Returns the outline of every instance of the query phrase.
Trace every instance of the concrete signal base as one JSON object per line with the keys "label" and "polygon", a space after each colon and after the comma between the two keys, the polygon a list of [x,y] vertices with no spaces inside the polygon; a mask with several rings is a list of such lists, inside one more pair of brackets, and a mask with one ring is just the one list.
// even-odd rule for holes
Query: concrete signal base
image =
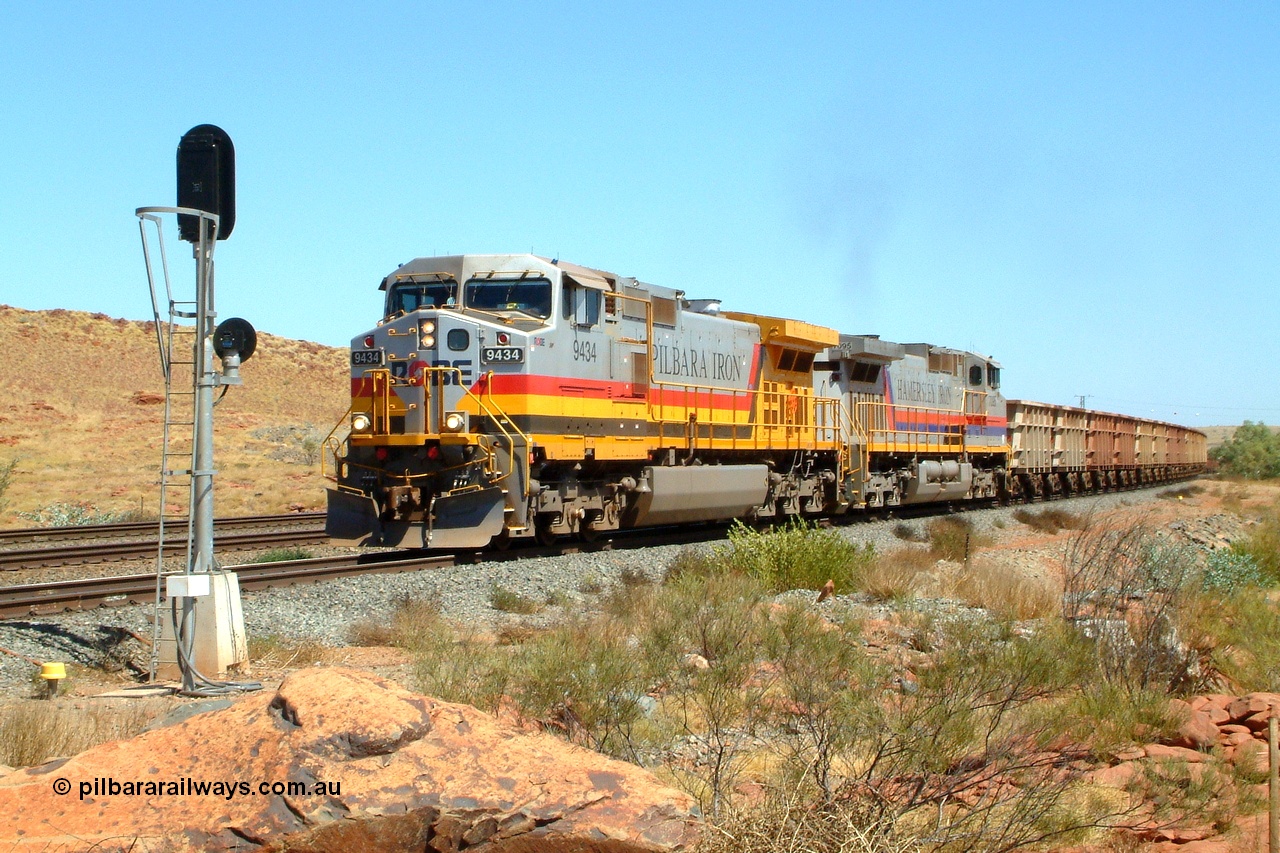
{"label": "concrete signal base", "polygon": [[[194,633],[191,656],[199,673],[209,678],[215,678],[248,661],[247,643],[237,574],[231,572],[212,572],[170,576],[165,580],[169,602],[176,602],[178,619],[182,617],[183,598],[189,597],[195,600],[193,625]],[[162,611],[162,630],[156,677],[160,680],[181,680],[176,647],[172,604],[166,604]]]}

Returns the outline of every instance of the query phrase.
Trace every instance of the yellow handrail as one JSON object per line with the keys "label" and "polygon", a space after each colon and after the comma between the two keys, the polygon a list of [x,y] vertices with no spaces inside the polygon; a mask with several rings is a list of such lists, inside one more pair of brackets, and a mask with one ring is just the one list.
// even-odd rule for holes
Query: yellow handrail
{"label": "yellow handrail", "polygon": [[[908,406],[866,400],[855,403],[855,419],[866,425],[868,445],[877,444],[876,449],[895,453],[914,454],[922,452],[967,452],[967,431],[968,417],[978,414],[960,410],[931,407]],[[906,413],[906,423],[902,428],[897,425],[898,415]],[[889,415],[891,409],[895,416],[891,423]]]}
{"label": "yellow handrail", "polygon": [[[346,439],[340,440],[336,438],[336,433],[347,421],[353,410],[353,405],[349,405],[346,411],[326,436],[321,445],[321,477],[337,483],[337,461]],[[327,459],[325,453],[327,449],[333,456],[335,470],[333,474],[327,473]]]}

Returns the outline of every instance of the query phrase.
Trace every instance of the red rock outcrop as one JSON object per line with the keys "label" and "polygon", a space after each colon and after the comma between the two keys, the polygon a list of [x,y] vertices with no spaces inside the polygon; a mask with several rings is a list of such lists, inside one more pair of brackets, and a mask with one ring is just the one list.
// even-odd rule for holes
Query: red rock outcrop
{"label": "red rock outcrop", "polygon": [[[688,796],[662,786],[648,772],[542,735],[518,731],[475,709],[417,695],[377,676],[346,669],[309,669],[289,675],[275,693],[251,694],[231,705],[125,741],[105,744],[73,757],[0,777],[0,847],[6,850],[188,851],[203,850],[338,851],[342,853],[428,851],[620,853],[681,850],[696,838],[695,806]],[[293,782],[306,788],[273,793],[270,785]]]}

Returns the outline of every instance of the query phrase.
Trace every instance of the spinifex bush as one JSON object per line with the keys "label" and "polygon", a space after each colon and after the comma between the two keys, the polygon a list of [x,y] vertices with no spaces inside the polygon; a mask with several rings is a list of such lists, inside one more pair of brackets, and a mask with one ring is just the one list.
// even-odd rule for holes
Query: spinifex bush
{"label": "spinifex bush", "polygon": [[87,708],[56,707],[47,701],[19,701],[5,707],[0,713],[0,763],[13,767],[32,766],[52,758],[70,756],[101,743],[133,737],[170,707],[169,702],[128,700],[128,704],[116,707],[98,705]]}
{"label": "spinifex bush", "polygon": [[955,516],[944,516],[930,521],[926,527],[931,552],[936,558],[957,562],[966,561],[974,551],[989,544],[991,539],[984,534],[974,531],[972,524],[968,519]]}
{"label": "spinifex bush", "polygon": [[413,598],[406,596],[396,601],[390,614],[364,620],[353,625],[349,633],[349,639],[354,645],[369,646],[392,646],[414,651],[432,647],[441,635],[452,635],[452,628],[442,619],[439,601]]}
{"label": "spinifex bush", "polygon": [[1055,535],[1060,529],[1082,529],[1086,524],[1086,520],[1079,515],[1059,508],[1048,508],[1035,512],[1021,508],[1014,511],[1013,518],[1035,530]]}
{"label": "spinifex bush", "polygon": [[32,522],[38,527],[47,528],[107,524],[136,520],[138,514],[134,511],[116,512],[100,510],[96,505],[82,501],[74,502],[57,502],[30,512],[19,512],[17,516]]}
{"label": "spinifex bush", "polygon": [[765,531],[758,531],[737,522],[729,531],[729,546],[716,549],[716,561],[726,569],[745,573],[762,581],[768,588],[779,592],[794,589],[818,589],[831,579],[839,591],[858,587],[863,569],[874,559],[874,549],[870,544],[860,546],[844,538],[836,529],[822,529],[800,519],[793,519],[784,525]]}
{"label": "spinifex bush", "polygon": [[259,564],[310,559],[314,557],[313,553],[305,549],[297,547],[283,547],[269,550],[253,558],[249,561],[254,564]]}

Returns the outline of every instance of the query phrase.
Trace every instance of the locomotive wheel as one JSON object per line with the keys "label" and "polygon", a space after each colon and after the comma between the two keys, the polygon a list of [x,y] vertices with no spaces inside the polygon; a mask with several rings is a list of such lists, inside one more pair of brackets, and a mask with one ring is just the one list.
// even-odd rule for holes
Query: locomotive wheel
{"label": "locomotive wheel", "polygon": [[489,547],[496,551],[508,551],[512,544],[512,539],[510,535],[509,529],[504,527],[501,532],[492,537]]}
{"label": "locomotive wheel", "polygon": [[557,535],[553,530],[553,522],[551,518],[545,518],[539,517],[535,522],[535,539],[538,544],[545,547],[549,547],[554,545],[557,539]]}

